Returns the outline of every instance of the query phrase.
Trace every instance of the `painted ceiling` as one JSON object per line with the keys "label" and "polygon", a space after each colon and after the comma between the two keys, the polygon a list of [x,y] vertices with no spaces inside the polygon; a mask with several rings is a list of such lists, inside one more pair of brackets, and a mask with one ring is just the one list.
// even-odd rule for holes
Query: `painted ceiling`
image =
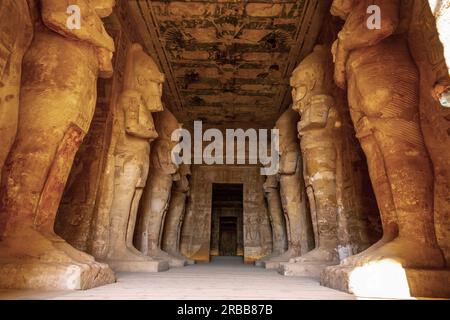
{"label": "painted ceiling", "polygon": [[127,5],[149,52],[157,61],[167,78],[164,90],[164,98],[166,106],[189,128],[194,120],[201,120],[209,126],[244,127],[267,128],[272,127],[279,114],[289,107],[291,100],[289,77],[295,67],[312,49],[317,37],[324,14],[328,7],[328,1],[317,0],[241,1],[164,1],[130,0]]}

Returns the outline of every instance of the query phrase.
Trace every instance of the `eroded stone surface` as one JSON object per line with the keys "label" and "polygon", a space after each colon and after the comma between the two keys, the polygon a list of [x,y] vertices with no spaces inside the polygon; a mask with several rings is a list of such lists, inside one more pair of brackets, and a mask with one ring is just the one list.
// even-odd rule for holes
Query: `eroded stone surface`
{"label": "eroded stone surface", "polygon": [[0,180],[2,175],[1,170],[15,138],[17,130],[19,111],[19,103],[20,85],[22,69],[22,59],[24,54],[31,42],[33,34],[32,24],[28,6],[26,0],[15,1],[13,0],[4,0],[0,5],[0,90],[0,134],[2,142],[0,144]]}

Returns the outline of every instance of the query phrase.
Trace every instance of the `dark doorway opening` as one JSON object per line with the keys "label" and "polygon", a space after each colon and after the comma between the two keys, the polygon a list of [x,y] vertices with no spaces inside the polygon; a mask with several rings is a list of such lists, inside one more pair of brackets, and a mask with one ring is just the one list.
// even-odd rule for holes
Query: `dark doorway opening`
{"label": "dark doorway opening", "polygon": [[212,201],[211,237],[211,256],[243,256],[243,184],[213,184]]}

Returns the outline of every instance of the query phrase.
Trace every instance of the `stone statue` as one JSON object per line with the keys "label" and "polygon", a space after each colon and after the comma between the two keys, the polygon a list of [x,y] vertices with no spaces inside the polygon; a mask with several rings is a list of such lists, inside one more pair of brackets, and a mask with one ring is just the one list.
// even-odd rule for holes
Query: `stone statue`
{"label": "stone statue", "polygon": [[5,0],[0,3],[0,134],[1,138],[0,149],[0,181],[1,179],[1,173],[4,163],[16,136],[18,122],[19,108],[20,85],[22,69],[22,59],[31,42],[33,34],[32,24],[28,6],[26,0]]}
{"label": "stone statue", "polygon": [[271,227],[272,229],[272,254],[264,258],[257,261],[254,265],[263,266],[265,261],[281,255],[287,250],[287,238],[286,223],[283,212],[279,189],[279,182],[276,174],[275,175],[267,176],[263,188],[268,208]]}
{"label": "stone statue", "polygon": [[169,206],[163,228],[162,249],[166,252],[175,257],[185,260],[190,264],[194,264],[196,262],[189,259],[183,255],[180,251],[181,230],[186,210],[186,206],[189,192],[189,182],[188,175],[190,175],[190,165],[182,164],[179,168],[180,179],[174,183],[171,194]]}
{"label": "stone statue", "polygon": [[[383,238],[364,252],[343,260],[342,266],[361,266],[371,263],[383,261],[395,261],[404,268],[439,268],[444,266],[443,255],[437,243],[433,221],[433,172],[428,152],[425,145],[419,121],[419,78],[418,71],[411,57],[407,42],[405,24],[400,14],[402,1],[396,0],[379,0],[374,2],[381,10],[381,29],[368,30],[366,25],[368,1],[334,0],[332,7],[332,14],[343,18],[346,22],[333,47],[333,53],[335,57],[335,82],[342,89],[347,88],[351,115],[357,135],[368,160],[369,172],[379,207],[383,226]],[[323,278],[326,285],[348,281],[339,276],[341,267],[329,267]]]}
{"label": "stone statue", "polygon": [[[291,80],[293,100],[293,109],[300,114],[301,118],[298,127],[302,156],[304,163],[304,168],[303,172],[309,201],[314,231],[315,249],[300,257],[294,259],[290,262],[316,262],[316,275],[320,274],[321,269],[330,264],[337,264],[339,260],[337,249],[338,244],[337,229],[338,225],[336,191],[336,173],[337,151],[334,142],[336,138],[336,122],[338,117],[330,87],[326,80],[326,75],[330,70],[328,60],[328,52],[324,46],[316,46],[313,53],[306,57],[294,71]],[[296,266],[292,266],[291,275],[295,273]],[[300,272],[296,275],[306,275]]]}
{"label": "stone statue", "polygon": [[161,249],[161,242],[165,216],[168,209],[173,181],[178,179],[178,166],[172,161],[171,152],[177,142],[171,141],[172,132],[181,127],[177,120],[170,111],[166,109],[162,112],[155,115],[155,124],[159,137],[153,144],[150,161],[150,171],[149,176],[139,210],[139,220],[135,237],[135,243],[142,253],[156,259],[169,261],[169,267],[175,267],[184,266],[186,261],[170,255]]}
{"label": "stone statue", "polygon": [[306,203],[305,187],[302,172],[302,162],[296,126],[299,119],[299,114],[288,108],[278,120],[275,128],[279,130],[280,154],[280,169],[279,174],[281,199],[287,227],[288,231],[288,248],[286,252],[279,256],[268,260],[265,264],[266,268],[278,268],[281,262],[286,262],[307,252],[313,247],[313,235]]}
{"label": "stone statue", "polygon": [[1,204],[0,287],[32,288],[84,289],[116,281],[111,269],[106,265],[98,263],[90,256],[75,249],[54,233],[53,227],[58,206],[76,153],[89,128],[96,104],[96,85],[98,76],[106,77],[113,75],[111,61],[114,43],[105,30],[100,18],[110,14],[115,1],[73,0],[81,8],[81,29],[67,29],[67,2],[58,0],[42,0],[39,7],[35,1],[30,1],[32,15],[35,19],[34,39],[23,60],[23,70],[20,96],[19,121],[16,141],[5,164],[3,178],[0,190]]}
{"label": "stone statue", "polygon": [[116,145],[115,156],[115,175],[113,200],[110,213],[110,232],[108,252],[106,262],[116,271],[133,272],[159,271],[168,269],[168,264],[163,261],[154,260],[138,251],[133,245],[133,238],[139,202],[147,180],[149,169],[150,143],[158,137],[153,121],[151,113],[163,111],[161,100],[162,86],[164,79],[153,59],[144,52],[142,46],[138,44],[131,44],[127,52],[123,91],[119,99],[119,107],[123,113],[119,120],[122,129]]}

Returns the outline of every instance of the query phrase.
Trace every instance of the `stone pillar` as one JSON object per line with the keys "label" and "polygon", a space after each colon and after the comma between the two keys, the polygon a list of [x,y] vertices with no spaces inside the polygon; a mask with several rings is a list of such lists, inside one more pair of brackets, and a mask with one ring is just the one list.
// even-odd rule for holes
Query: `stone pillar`
{"label": "stone pillar", "polygon": [[283,210],[285,214],[286,223],[289,229],[288,248],[286,252],[265,262],[266,268],[278,268],[281,262],[287,262],[291,259],[299,256],[309,251],[313,248],[313,234],[309,211],[307,210],[306,199],[305,186],[302,173],[303,169],[299,144],[296,127],[299,118],[297,113],[289,108],[279,119],[276,124],[276,129],[280,130],[280,174],[279,178],[280,182],[280,191]]}
{"label": "stone pillar", "polygon": [[260,266],[264,266],[264,262],[278,256],[282,255],[287,249],[288,239],[286,229],[286,222],[284,216],[280,195],[278,178],[275,174],[271,176],[267,176],[264,185],[264,191],[266,199],[272,231],[273,247],[272,254],[256,262],[255,265]]}
{"label": "stone pillar", "polygon": [[419,122],[419,74],[410,53],[406,37],[405,22],[398,12],[405,12],[401,1],[384,0],[378,2],[382,13],[381,29],[368,30],[363,22],[367,9],[365,2],[344,6],[341,1],[333,1],[332,13],[346,19],[345,24],[334,46],[335,62],[335,81],[339,87],[347,89],[352,119],[359,139],[368,160],[369,171],[380,210],[384,234],[381,240],[362,253],[344,260],[341,265],[327,268],[322,275],[322,283],[328,286],[362,295],[375,297],[402,296],[406,295],[423,296],[449,294],[448,286],[450,273],[437,270],[445,266],[444,258],[437,242],[434,225],[433,198],[433,170]]}
{"label": "stone pillar", "polygon": [[118,117],[122,131],[118,132],[117,142],[115,152],[115,171],[113,197],[110,213],[109,230],[109,239],[108,252],[105,260],[115,271],[128,272],[150,272],[166,270],[168,266],[167,262],[155,260],[139,252],[133,245],[133,237],[139,203],[148,176],[150,149],[150,142],[158,137],[152,118],[151,112],[159,112],[163,110],[161,99],[164,77],[151,57],[147,55],[139,44],[131,44],[127,51],[124,84],[123,91],[119,99],[119,105],[121,113]]}
{"label": "stone pillar", "polygon": [[161,249],[161,242],[166,213],[169,205],[173,181],[174,179],[178,180],[178,166],[172,162],[171,154],[172,150],[176,143],[171,140],[172,132],[180,128],[180,125],[170,111],[166,109],[155,115],[155,124],[159,136],[153,144],[150,161],[150,172],[141,202],[139,210],[139,218],[137,228],[135,235],[135,243],[141,252],[155,259],[160,260],[167,261],[170,267],[178,267],[186,265],[187,261],[171,255]]}
{"label": "stone pillar", "polygon": [[190,264],[194,264],[196,262],[189,259],[180,252],[180,244],[181,230],[185,214],[187,201],[189,190],[189,184],[188,175],[190,175],[190,165],[182,164],[179,169],[180,179],[174,183],[165,222],[163,228],[162,249],[166,252],[175,257],[185,260]]}
{"label": "stone pillar", "polygon": [[42,0],[39,7],[32,0],[32,15],[35,19],[35,30],[32,44],[24,57],[17,138],[6,163],[0,193],[2,214],[0,228],[2,238],[0,252],[0,287],[17,288],[85,289],[115,281],[115,276],[108,266],[97,262],[89,255],[75,249],[54,233],[53,227],[58,206],[76,153],[89,128],[96,103],[96,85],[98,76],[107,77],[112,75],[111,57],[114,50],[114,42],[105,31],[101,18],[111,14],[113,1],[78,1],[81,11],[81,29],[69,30],[66,25],[67,19],[67,4],[58,0]]}
{"label": "stone pillar", "polygon": [[336,172],[337,152],[335,141],[338,135],[336,128],[337,118],[338,117],[330,87],[326,82],[325,74],[329,71],[328,66],[328,53],[325,46],[316,46],[313,53],[306,57],[293,73],[291,80],[294,104],[293,109],[302,116],[298,126],[302,156],[304,161],[304,168],[303,172],[307,190],[313,224],[315,240],[315,249],[308,253],[292,260],[289,264],[283,264],[280,271],[286,275],[307,275],[319,277],[321,272],[325,267],[339,262],[337,249],[338,243],[338,214],[336,192]]}

